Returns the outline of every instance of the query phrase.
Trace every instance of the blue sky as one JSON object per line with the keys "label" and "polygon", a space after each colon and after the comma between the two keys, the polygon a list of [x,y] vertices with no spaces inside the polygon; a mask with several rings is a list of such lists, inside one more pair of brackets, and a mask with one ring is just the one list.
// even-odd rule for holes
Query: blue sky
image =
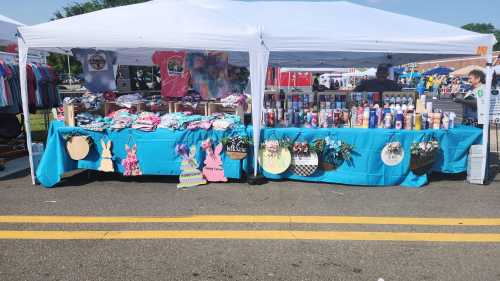
{"label": "blue sky", "polygon": [[[492,23],[498,28],[500,28],[500,0],[349,0],[349,1],[360,4],[374,7],[389,11],[418,17],[457,26],[461,26],[467,23],[474,22],[483,22]],[[83,0],[0,0],[0,13],[26,24],[35,24],[47,21],[53,16],[54,12],[66,5],[76,2],[83,2]]]}

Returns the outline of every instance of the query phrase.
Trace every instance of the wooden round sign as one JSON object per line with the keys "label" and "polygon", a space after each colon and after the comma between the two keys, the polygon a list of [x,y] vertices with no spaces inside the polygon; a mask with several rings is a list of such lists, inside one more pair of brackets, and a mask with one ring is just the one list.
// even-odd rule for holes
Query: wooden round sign
{"label": "wooden round sign", "polygon": [[290,167],[291,161],[291,154],[289,148],[282,148],[276,153],[271,153],[263,148],[259,150],[259,155],[258,159],[259,163],[265,171],[271,174],[279,174],[283,173]]}
{"label": "wooden round sign", "polygon": [[90,150],[90,146],[89,137],[87,136],[73,136],[67,141],[66,146],[67,151],[71,159],[76,160],[81,160],[88,156]]}

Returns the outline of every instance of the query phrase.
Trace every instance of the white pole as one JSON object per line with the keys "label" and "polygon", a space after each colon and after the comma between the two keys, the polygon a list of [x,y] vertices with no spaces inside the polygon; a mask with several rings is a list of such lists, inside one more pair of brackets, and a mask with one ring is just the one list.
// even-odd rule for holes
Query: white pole
{"label": "white pole", "polygon": [[489,155],[488,156],[489,136],[489,129],[490,115],[491,107],[490,109],[491,98],[491,94],[493,74],[493,69],[492,65],[493,61],[493,54],[492,52],[493,46],[491,46],[488,51],[486,73],[486,82],[484,90],[485,91],[484,96],[485,101],[484,105],[483,130],[483,136],[482,141],[483,145],[482,154],[482,182],[484,184],[487,177],[487,168],[489,163],[488,159]]}
{"label": "white pole", "polygon": [[258,156],[260,141],[262,111],[265,88],[266,76],[270,51],[264,46],[259,37],[259,41],[257,45],[249,51],[250,76],[252,103],[252,114],[253,136],[254,162],[254,176],[257,176],[258,172]]}
{"label": "white pole", "polygon": [[32,184],[35,184],[35,175],[33,159],[32,148],[31,128],[30,123],[30,118],[28,104],[27,78],[27,72],[26,68],[27,66],[28,48],[25,44],[23,38],[18,38],[19,65],[20,75],[20,79],[21,93],[24,122],[25,132],[27,141],[27,145],[29,156],[30,171],[32,180]]}
{"label": "white pole", "polygon": [[71,56],[67,55],[68,72],[68,75],[70,87],[72,86],[71,72],[70,57]]}
{"label": "white pole", "polygon": [[291,76],[290,72],[288,72],[288,81],[287,86],[288,92],[290,92],[290,88]]}

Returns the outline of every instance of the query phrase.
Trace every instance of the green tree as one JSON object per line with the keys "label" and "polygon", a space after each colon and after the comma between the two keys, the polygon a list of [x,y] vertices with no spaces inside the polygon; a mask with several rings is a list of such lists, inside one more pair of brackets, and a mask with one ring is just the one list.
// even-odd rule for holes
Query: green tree
{"label": "green tree", "polygon": [[[53,20],[79,15],[103,9],[108,8],[139,3],[145,2],[151,0],[89,0],[89,1],[81,3],[76,2],[64,7],[60,10],[55,12]],[[65,55],[55,54],[50,54],[48,58],[49,64],[53,66],[56,72],[61,73],[67,73],[68,67],[67,62],[67,58]],[[82,73],[82,67],[80,62],[71,56],[70,58],[71,70],[72,75],[77,75]]]}
{"label": "green tree", "polygon": [[[48,64],[52,66],[55,71],[59,74],[66,74],[68,71],[68,62],[67,57],[66,55],[51,53],[47,58],[47,60]],[[77,75],[82,73],[82,66],[80,62],[73,57],[71,55],[70,57],[71,73],[73,77]]]}
{"label": "green tree", "polygon": [[462,27],[462,28],[467,30],[479,33],[488,34],[494,34],[497,39],[498,43],[494,46],[494,50],[496,51],[500,51],[500,30],[495,28],[494,24],[488,23],[470,23],[463,26]]}

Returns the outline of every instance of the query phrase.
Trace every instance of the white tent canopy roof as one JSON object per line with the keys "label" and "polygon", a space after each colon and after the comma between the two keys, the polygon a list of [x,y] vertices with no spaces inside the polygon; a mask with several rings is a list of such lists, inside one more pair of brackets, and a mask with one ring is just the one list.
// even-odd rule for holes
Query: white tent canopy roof
{"label": "white tent canopy roof", "polygon": [[[329,2],[263,1],[195,0],[157,0],[144,3],[108,9],[31,26],[20,27],[20,33],[28,48],[45,48],[52,51],[63,52],[75,47],[84,47],[117,50],[120,64],[145,65],[151,64],[151,56],[154,50],[163,49],[216,50],[245,52],[231,56],[234,64],[248,65],[248,50],[261,42],[272,52],[288,52],[272,54],[269,63],[293,67],[303,66],[322,67],[373,66],[381,62],[397,64],[438,57],[426,54],[456,55],[475,54],[478,46],[491,46],[495,41],[494,36],[475,33],[451,26],[340,1]],[[276,12],[294,16],[289,18],[276,16]],[[308,56],[298,53],[289,52],[309,52]]]}
{"label": "white tent canopy roof", "polygon": [[16,34],[17,32],[17,27],[19,26],[23,26],[23,24],[19,22],[0,14],[0,44],[18,43],[17,42]]}

